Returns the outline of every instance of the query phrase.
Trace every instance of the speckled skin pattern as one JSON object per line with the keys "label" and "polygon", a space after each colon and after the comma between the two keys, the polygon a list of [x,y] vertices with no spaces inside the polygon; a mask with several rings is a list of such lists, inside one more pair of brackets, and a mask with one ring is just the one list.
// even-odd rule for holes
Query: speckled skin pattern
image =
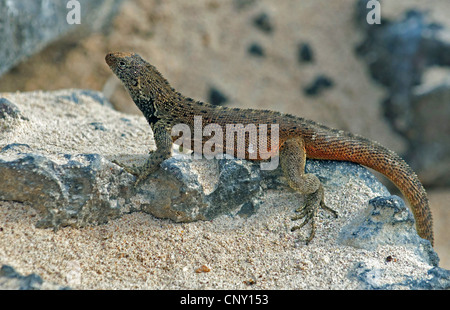
{"label": "speckled skin pattern", "polygon": [[[152,153],[143,167],[127,167],[120,164],[127,171],[137,176],[136,186],[158,168],[160,163],[171,156],[172,143],[179,141],[179,136],[171,136],[171,130],[174,125],[185,124],[194,132],[194,116],[202,116],[202,129],[209,124],[218,124],[226,135],[226,124],[267,124],[267,133],[269,138],[271,133],[271,125],[279,125],[279,137],[276,145],[268,138],[257,145],[258,154],[256,158],[248,155],[249,139],[245,136],[245,158],[251,160],[267,159],[266,155],[274,155],[278,153],[283,172],[291,188],[300,193],[306,195],[304,205],[295,211],[300,212],[293,220],[304,218],[303,222],[292,230],[300,228],[307,223],[311,223],[311,233],[306,242],[313,240],[315,229],[315,219],[318,208],[323,208],[337,215],[334,211],[326,207],[323,201],[323,188],[317,176],[304,173],[306,158],[334,160],[355,162],[373,169],[387,176],[401,191],[408,201],[414,215],[418,234],[433,243],[432,217],[426,192],[413,170],[395,153],[375,142],[357,135],[323,126],[313,121],[287,114],[266,110],[244,109],[216,106],[191,99],[177,92],[159,72],[156,68],[134,53],[115,52],[107,54],[105,60],[112,70],[126,87],[130,95],[147,120],[153,130],[157,150]],[[234,145],[229,147],[226,142],[215,146],[223,148],[223,152],[237,152],[237,137],[233,134]],[[203,146],[210,136],[201,136]],[[195,137],[193,133],[192,140],[195,146]],[[256,132],[259,136],[259,126]]]}

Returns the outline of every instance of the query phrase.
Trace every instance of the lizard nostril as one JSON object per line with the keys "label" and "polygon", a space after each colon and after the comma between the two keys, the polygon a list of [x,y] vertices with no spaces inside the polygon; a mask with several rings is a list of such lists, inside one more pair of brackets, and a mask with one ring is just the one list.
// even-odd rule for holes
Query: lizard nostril
{"label": "lizard nostril", "polygon": [[107,63],[110,67],[114,62],[114,57],[112,53],[108,53],[105,57],[106,64]]}

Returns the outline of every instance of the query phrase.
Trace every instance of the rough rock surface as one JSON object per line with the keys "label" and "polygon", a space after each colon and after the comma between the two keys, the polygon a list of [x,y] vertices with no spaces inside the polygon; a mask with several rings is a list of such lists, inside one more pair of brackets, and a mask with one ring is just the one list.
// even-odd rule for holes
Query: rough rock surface
{"label": "rough rock surface", "polygon": [[3,265],[0,269],[0,290],[35,290],[46,289],[51,290],[62,289],[66,288],[50,283],[44,282],[40,276],[34,273],[26,276],[24,276],[19,273],[12,267],[7,265]]}
{"label": "rough rock surface", "polygon": [[[272,171],[260,171],[259,164],[235,159],[209,160],[192,160],[187,154],[180,154],[165,161],[159,171],[135,190],[132,185],[135,178],[113,163],[111,159],[138,162],[146,159],[148,149],[153,147],[149,128],[142,116],[126,116],[110,108],[100,93],[82,90],[65,90],[56,92],[1,94],[3,98],[15,106],[15,117],[6,114],[0,121],[0,200],[22,202],[37,210],[38,218],[35,222],[38,227],[60,228],[64,226],[83,227],[106,223],[136,211],[142,211],[161,218],[169,218],[178,222],[207,221],[228,217],[234,222],[258,217],[269,192],[285,192],[294,197],[297,207],[303,198],[291,192],[285,185],[279,169]],[[364,259],[355,261],[346,278],[356,288],[450,288],[449,272],[436,266],[439,259],[429,243],[417,236],[412,216],[401,199],[394,197],[372,199],[367,207],[368,198],[391,195],[366,168],[352,163],[308,160],[307,172],[316,174],[325,186],[327,204],[338,207],[339,218],[336,222],[345,220],[345,226],[336,238],[339,251],[364,251],[364,256],[376,255],[380,248],[389,247],[400,248],[419,264],[422,275],[411,275],[394,264],[380,266]],[[352,199],[335,200],[334,195],[346,188]],[[8,245],[0,243],[0,261],[8,260],[1,255]],[[275,194],[276,206],[287,202]],[[0,226],[9,226],[7,221]]]}

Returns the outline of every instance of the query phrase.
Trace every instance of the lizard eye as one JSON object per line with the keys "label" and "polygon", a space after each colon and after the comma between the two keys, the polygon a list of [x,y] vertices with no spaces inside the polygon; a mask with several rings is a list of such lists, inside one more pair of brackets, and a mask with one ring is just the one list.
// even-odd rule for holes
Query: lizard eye
{"label": "lizard eye", "polygon": [[125,68],[126,65],[124,61],[120,61],[119,63],[119,67],[124,68]]}

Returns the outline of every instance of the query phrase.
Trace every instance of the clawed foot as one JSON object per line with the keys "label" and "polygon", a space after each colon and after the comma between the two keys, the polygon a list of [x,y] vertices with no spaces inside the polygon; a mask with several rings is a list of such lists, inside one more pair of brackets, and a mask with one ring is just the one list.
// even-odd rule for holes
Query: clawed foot
{"label": "clawed foot", "polygon": [[294,221],[304,219],[300,225],[295,226],[290,229],[293,231],[300,229],[308,223],[311,223],[311,231],[309,237],[305,240],[307,245],[314,238],[316,229],[315,218],[316,218],[319,207],[326,210],[331,213],[336,219],[338,216],[337,212],[330,208],[326,206],[323,200],[323,190],[321,186],[318,191],[312,194],[308,194],[305,198],[305,201],[304,205],[295,210],[298,214],[291,219]]}
{"label": "clawed foot", "polygon": [[147,176],[142,173],[141,174],[141,169],[137,166],[136,165],[128,166],[118,162],[119,161],[113,160],[112,162],[123,168],[125,171],[135,176],[136,176],[136,180],[134,184],[134,187],[137,187],[146,177]]}
{"label": "clawed foot", "polygon": [[111,162],[121,167],[127,172],[136,176],[140,175],[139,174],[139,169],[136,165],[128,166],[121,163],[115,160],[114,160]]}

